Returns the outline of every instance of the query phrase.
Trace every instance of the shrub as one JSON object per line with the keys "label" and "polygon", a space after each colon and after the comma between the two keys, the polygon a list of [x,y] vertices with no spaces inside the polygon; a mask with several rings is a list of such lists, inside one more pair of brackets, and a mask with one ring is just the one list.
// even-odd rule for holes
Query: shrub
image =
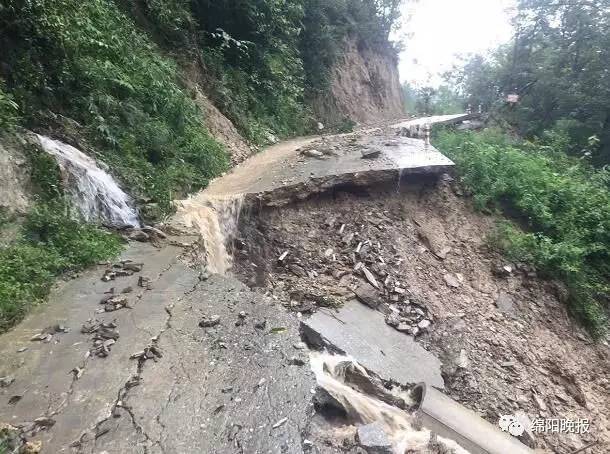
{"label": "shrub", "polygon": [[68,206],[60,200],[47,203],[39,203],[30,212],[23,227],[22,236],[18,241],[0,250],[0,332],[4,331],[21,319],[30,307],[43,301],[57,276],[70,271],[77,271],[93,264],[100,260],[115,256],[121,249],[121,241],[117,236],[93,225],[81,223],[68,217]]}
{"label": "shrub", "polygon": [[[201,113],[178,82],[178,73],[175,63],[164,55],[112,0],[92,0],[84,2],[73,0],[35,0],[27,2],[9,0],[0,10],[0,47],[8,51],[0,56],[1,68],[12,68],[5,76],[8,88],[23,108],[27,126],[34,127],[46,122],[45,111],[50,110],[73,119],[83,126],[83,132],[128,187],[137,194],[153,195],[166,212],[170,210],[172,198],[181,196],[188,190],[196,190],[206,185],[208,180],[226,169],[228,161],[225,151],[206,131]],[[167,27],[177,27],[183,19],[176,18],[176,22]],[[160,17],[170,20],[166,10]],[[152,6],[164,3],[153,1]]]}
{"label": "shrub", "polygon": [[8,129],[12,127],[16,124],[18,117],[17,118],[18,105],[14,101],[12,96],[4,91],[4,84],[2,79],[0,77],[0,129],[4,130]]}
{"label": "shrub", "polygon": [[595,170],[582,161],[566,155],[560,146],[566,146],[566,142],[555,135],[552,141],[524,142],[516,141],[497,131],[487,131],[480,133],[457,133],[444,130],[435,135],[435,144],[455,161],[463,184],[472,193],[475,206],[486,211],[503,209],[523,224],[526,231],[502,224],[496,236],[496,243],[513,259],[534,263],[543,273],[562,279],[571,290],[570,309],[596,334],[601,334],[606,326],[606,318],[600,302],[610,294],[608,282],[610,273],[610,194],[607,190],[610,177],[608,170]]}

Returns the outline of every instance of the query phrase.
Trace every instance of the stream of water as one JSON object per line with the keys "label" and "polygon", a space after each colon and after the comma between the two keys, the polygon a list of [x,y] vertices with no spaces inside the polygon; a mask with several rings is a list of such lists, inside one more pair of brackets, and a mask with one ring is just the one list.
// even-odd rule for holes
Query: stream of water
{"label": "stream of water", "polygon": [[119,186],[112,176],[100,167],[96,161],[71,145],[43,136],[37,135],[43,150],[54,157],[61,171],[64,184],[74,207],[86,221],[101,221],[107,224],[119,227],[128,226],[139,227],[140,223],[131,199]]}
{"label": "stream of water", "polygon": [[228,252],[227,245],[234,237],[237,232],[240,214],[243,202],[243,195],[209,196],[201,193],[194,197],[178,202],[178,215],[182,217],[182,222],[188,227],[196,228],[199,232],[203,245],[207,272],[224,275],[231,269],[233,260],[232,255]]}
{"label": "stream of water", "polygon": [[[311,367],[316,377],[317,384],[329,393],[346,409],[349,419],[359,424],[367,424],[375,422],[381,423],[392,444],[395,454],[416,453],[428,453],[431,439],[431,431],[424,429],[419,430],[414,427],[414,416],[399,408],[388,404],[374,397],[362,393],[349,386],[342,371],[346,368],[339,366],[343,363],[348,362],[361,370],[363,375],[367,375],[366,371],[351,357],[318,352],[311,352],[310,357]],[[452,452],[456,454],[470,454],[454,441],[440,437],[436,437],[437,443],[442,444]],[[410,398],[406,393],[402,392],[398,394],[405,402],[410,403]]]}

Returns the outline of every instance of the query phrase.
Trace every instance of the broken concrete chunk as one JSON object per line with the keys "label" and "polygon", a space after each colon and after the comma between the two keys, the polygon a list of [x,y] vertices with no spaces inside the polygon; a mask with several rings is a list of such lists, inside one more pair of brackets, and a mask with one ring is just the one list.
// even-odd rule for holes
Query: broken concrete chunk
{"label": "broken concrete chunk", "polygon": [[14,382],[15,378],[11,376],[7,376],[3,377],[0,377],[0,387],[3,388],[8,387]]}
{"label": "broken concrete chunk", "polygon": [[290,272],[292,272],[299,277],[300,277],[304,278],[308,276],[307,273],[304,268],[297,264],[293,264],[289,265]]}
{"label": "broken concrete chunk", "polygon": [[293,348],[294,348],[298,350],[303,350],[307,349],[307,346],[305,342],[299,342],[295,344],[293,344]]}
{"label": "broken concrete chunk", "polygon": [[131,240],[142,242],[145,242],[150,240],[150,236],[145,232],[141,230],[138,229],[131,232],[128,237]]}
{"label": "broken concrete chunk", "polygon": [[290,365],[299,366],[304,366],[306,361],[301,358],[294,356],[288,360],[288,364]]}
{"label": "broken concrete chunk", "polygon": [[354,292],[356,296],[361,302],[374,309],[378,307],[381,302],[379,292],[371,285],[367,283],[362,283]]}
{"label": "broken concrete chunk", "polygon": [[398,314],[394,313],[390,313],[385,317],[385,321],[388,325],[396,328],[397,327],[402,324],[401,323],[401,319]]}
{"label": "broken concrete chunk", "polygon": [[315,149],[306,149],[308,150],[303,150],[301,153],[302,155],[319,159],[323,159],[325,155],[321,152]]}
{"label": "broken concrete chunk", "polygon": [[372,148],[369,148],[361,150],[362,159],[373,159],[378,158],[381,152],[381,150]]}
{"label": "broken concrete chunk", "polygon": [[492,272],[495,276],[504,278],[508,277],[513,273],[514,267],[510,264],[497,264],[493,267]]}
{"label": "broken concrete chunk", "polygon": [[508,293],[501,291],[496,300],[496,305],[501,312],[505,314],[513,317],[516,315],[516,311],[514,301],[512,297]]}
{"label": "broken concrete chunk", "polygon": [[454,288],[458,288],[460,287],[460,283],[457,277],[450,273],[446,273],[443,277],[445,281],[448,286]]}
{"label": "broken concrete chunk", "polygon": [[272,428],[275,429],[280,427],[286,423],[288,419],[289,418],[285,417],[281,419],[280,420],[273,424]]}
{"label": "broken concrete chunk", "polygon": [[46,342],[50,342],[52,338],[52,334],[46,333],[38,333],[30,338],[31,341],[37,341]]}
{"label": "broken concrete chunk", "polygon": [[135,263],[129,262],[124,264],[123,265],[123,269],[135,272],[139,272],[141,271],[143,267],[143,263]]}
{"label": "broken concrete chunk", "polygon": [[392,454],[393,450],[392,445],[380,422],[376,422],[358,427],[357,436],[357,441],[361,447],[365,449],[368,454]]}
{"label": "broken concrete chunk", "polygon": [[424,319],[425,320],[421,320],[417,325],[420,330],[425,330],[429,328],[431,324],[432,323],[428,320]]}
{"label": "broken concrete chunk", "polygon": [[141,230],[146,233],[150,236],[153,237],[157,237],[163,239],[167,238],[167,236],[164,232],[159,229],[155,227],[149,226],[143,226]]}
{"label": "broken concrete chunk", "polygon": [[379,285],[375,277],[366,266],[363,266],[362,269],[364,275],[368,282],[373,286],[378,289],[379,289]]}
{"label": "broken concrete chunk", "polygon": [[138,286],[144,288],[149,288],[150,286],[151,279],[149,277],[143,276],[139,276],[138,279]]}
{"label": "broken concrete chunk", "polygon": [[210,317],[206,316],[199,322],[199,326],[203,328],[213,327],[219,324],[220,322],[220,316],[216,315],[211,315]]}

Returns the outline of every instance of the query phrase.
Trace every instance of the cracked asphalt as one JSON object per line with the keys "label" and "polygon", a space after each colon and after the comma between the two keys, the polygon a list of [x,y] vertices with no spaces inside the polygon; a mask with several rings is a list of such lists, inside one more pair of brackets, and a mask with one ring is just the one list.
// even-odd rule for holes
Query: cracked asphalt
{"label": "cracked asphalt", "polygon": [[[235,278],[215,276],[201,281],[199,271],[188,267],[179,260],[181,248],[169,245],[158,249],[149,244],[131,243],[122,258],[144,263],[143,271],[108,282],[101,282],[104,266],[94,268],[58,286],[47,304],[38,308],[19,326],[0,337],[0,376],[12,376],[14,380],[11,385],[0,389],[0,421],[19,428],[24,439],[42,442],[42,453],[173,453],[302,452],[301,435],[313,410],[311,401],[314,378],[307,366],[292,365],[294,356],[307,361],[306,353],[293,347],[300,341],[297,317],[282,310],[270,298],[252,292]],[[90,354],[92,335],[81,333],[81,325],[90,319],[115,323],[120,336],[105,359]],[[129,295],[130,307],[112,312],[99,312],[100,300],[112,286],[119,290],[129,285],[136,289]],[[55,324],[64,325],[70,331],[53,335],[50,342],[31,341],[32,336]],[[200,320],[213,315],[221,317],[216,327],[199,327]],[[152,345],[161,356],[132,358],[135,353],[146,351]],[[140,275],[151,279],[151,289],[143,289],[137,285]]]}

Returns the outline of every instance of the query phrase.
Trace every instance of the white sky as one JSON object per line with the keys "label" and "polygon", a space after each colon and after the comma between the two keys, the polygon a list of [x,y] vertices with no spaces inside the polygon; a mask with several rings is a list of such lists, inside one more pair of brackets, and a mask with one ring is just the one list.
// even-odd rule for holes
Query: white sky
{"label": "white sky", "polygon": [[[514,0],[422,0],[416,1],[408,0],[403,9],[402,25],[395,38],[402,38],[406,48],[400,56],[399,68],[401,80],[420,85],[429,84],[436,86],[441,82],[440,75],[457,63],[459,54],[480,53],[495,48],[499,44],[509,41],[512,35],[512,28],[510,24],[510,9],[514,4]],[[406,33],[411,33],[412,37],[406,37]]]}

